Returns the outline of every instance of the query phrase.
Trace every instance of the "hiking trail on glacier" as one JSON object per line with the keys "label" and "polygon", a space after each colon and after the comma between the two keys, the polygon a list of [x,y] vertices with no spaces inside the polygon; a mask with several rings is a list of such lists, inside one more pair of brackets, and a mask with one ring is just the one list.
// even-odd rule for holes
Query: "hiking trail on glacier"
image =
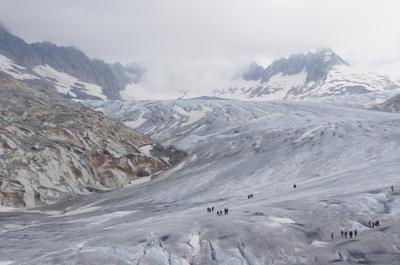
{"label": "hiking trail on glacier", "polygon": [[[188,157],[178,165],[158,175],[152,180],[109,192],[80,198],[73,201],[28,211],[7,210],[0,213],[0,264],[76,264],[227,264],[364,264],[397,264],[400,259],[399,215],[400,211],[400,152],[400,114],[389,113],[315,102],[258,102],[227,100],[177,100],[152,102],[124,102],[118,101],[92,102],[92,107],[123,121],[158,142],[172,145],[188,153]],[[358,236],[350,240],[340,238],[341,229],[358,229]],[[219,210],[229,207],[229,214],[223,216],[207,213],[206,208],[214,205]],[[373,229],[366,226],[369,219],[380,219],[381,226]],[[145,151],[152,153],[152,146],[147,146]],[[389,189],[392,184],[396,187],[394,193]],[[247,199],[248,194],[254,194],[254,199]],[[335,236],[333,241],[330,237],[332,231]]]}

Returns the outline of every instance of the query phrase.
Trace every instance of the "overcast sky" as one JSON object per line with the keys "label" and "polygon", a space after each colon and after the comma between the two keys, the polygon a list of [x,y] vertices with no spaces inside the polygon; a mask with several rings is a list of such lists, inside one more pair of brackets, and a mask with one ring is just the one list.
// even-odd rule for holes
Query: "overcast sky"
{"label": "overcast sky", "polygon": [[142,63],[156,75],[183,86],[197,81],[206,85],[215,78],[231,74],[248,62],[256,61],[265,65],[275,58],[288,55],[294,52],[303,52],[328,46],[354,66],[400,77],[400,0],[225,0],[84,0],[77,1],[65,0],[1,0],[0,20],[13,32],[29,42],[46,40],[62,45],[74,45],[93,57],[103,58],[107,61],[136,62]]}

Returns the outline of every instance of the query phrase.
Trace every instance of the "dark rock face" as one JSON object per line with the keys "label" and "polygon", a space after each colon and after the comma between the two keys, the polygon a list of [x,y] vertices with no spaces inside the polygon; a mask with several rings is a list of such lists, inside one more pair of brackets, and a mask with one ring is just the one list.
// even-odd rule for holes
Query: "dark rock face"
{"label": "dark rock face", "polygon": [[344,60],[330,49],[322,49],[315,52],[309,52],[305,54],[293,54],[286,58],[282,58],[274,61],[266,68],[254,63],[249,66],[242,74],[239,78],[231,80],[231,84],[227,86],[214,89],[211,94],[218,97],[223,97],[233,99],[260,99],[264,100],[303,99],[341,95],[358,94],[394,89],[400,87],[400,82],[384,76],[372,73],[363,72],[351,66]]}
{"label": "dark rock face", "polygon": [[322,49],[315,53],[299,54],[293,54],[286,58],[282,58],[274,61],[266,68],[263,67],[254,63],[250,65],[248,69],[244,73],[242,77],[245,80],[254,80],[252,81],[260,80],[263,82],[267,82],[270,78],[276,74],[281,73],[284,75],[293,75],[304,71],[308,73],[306,82],[317,81],[323,78],[334,65],[347,65],[349,64],[330,49]]}
{"label": "dark rock face", "polygon": [[[0,54],[1,54],[11,59],[16,63],[29,69],[39,65],[48,65],[58,71],[66,73],[77,78],[82,81],[98,85],[103,88],[103,94],[109,99],[120,99],[119,91],[123,89],[129,83],[139,80],[143,70],[139,67],[126,67],[118,63],[111,66],[100,59],[91,59],[81,51],[73,47],[61,47],[49,42],[33,43],[31,44],[27,43],[22,39],[10,33],[4,26],[0,26]],[[86,99],[83,94],[78,98]]]}
{"label": "dark rock face", "polygon": [[252,63],[245,71],[243,74],[242,78],[245,80],[250,81],[254,81],[262,79],[265,75],[266,73],[266,69],[265,69],[261,66],[255,63]]}
{"label": "dark rock face", "polygon": [[308,74],[306,82],[317,81],[323,78],[333,66],[338,65],[348,65],[348,63],[341,58],[330,49],[322,49],[316,53],[298,54],[291,55],[289,58],[283,58],[279,60],[273,62],[266,70],[266,75],[263,80],[268,81],[270,77],[280,72],[286,75],[291,75],[299,73],[304,70]]}
{"label": "dark rock face", "polygon": [[400,112],[400,94],[398,94],[387,100],[383,103],[376,106],[380,110],[391,112]]}

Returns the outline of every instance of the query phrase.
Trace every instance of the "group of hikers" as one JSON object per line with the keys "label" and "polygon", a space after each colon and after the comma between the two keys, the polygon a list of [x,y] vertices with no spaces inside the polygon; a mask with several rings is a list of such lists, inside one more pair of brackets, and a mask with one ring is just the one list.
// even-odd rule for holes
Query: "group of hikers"
{"label": "group of hikers", "polygon": [[[352,230],[348,231],[344,230],[346,231],[341,230],[340,233],[342,238],[347,238],[349,235],[349,238],[352,238],[354,234],[354,237],[356,237],[358,232],[356,231],[358,230]],[[379,220],[374,221],[370,220],[368,222],[368,226],[372,228],[376,227],[374,226],[379,226],[380,224]],[[334,237],[334,232],[332,232],[331,234],[331,238],[333,241]]]}
{"label": "group of hikers", "polygon": [[[348,231],[344,230],[346,231],[341,230],[340,232],[342,239],[343,237],[347,238],[349,235],[349,238],[352,238],[354,234],[354,237],[356,237],[358,232],[357,230],[352,230]],[[331,234],[331,238],[333,241],[334,237],[334,232],[332,232]]]}
{"label": "group of hikers", "polygon": [[[355,228],[355,230],[349,230],[351,231],[344,230],[340,230],[341,238],[350,238],[357,237],[358,232]],[[217,212],[217,216],[227,215],[229,213],[229,209],[228,208],[224,208],[224,210],[218,210]],[[368,225],[369,227],[374,228],[375,226],[379,226],[380,224],[379,220],[374,221],[370,220],[369,219]],[[207,207],[207,212],[210,213],[214,212],[214,206],[210,207]],[[254,198],[254,194],[251,194],[247,195],[248,200],[249,199]],[[333,241],[334,237],[334,232],[332,232],[331,234],[331,238]],[[394,187],[393,185],[390,187],[392,192],[394,192]],[[296,189],[298,185],[294,184],[293,184],[293,188]]]}
{"label": "group of hikers", "polygon": [[[229,213],[229,209],[228,208],[224,208],[224,210],[218,210],[217,212],[217,216],[222,216],[223,214],[226,215]],[[214,212],[214,208],[215,210],[214,206],[210,207],[207,207],[207,212],[210,213]]]}
{"label": "group of hikers", "polygon": [[379,226],[380,224],[379,220],[373,221],[369,220],[368,225],[369,227],[374,228],[375,226]]}

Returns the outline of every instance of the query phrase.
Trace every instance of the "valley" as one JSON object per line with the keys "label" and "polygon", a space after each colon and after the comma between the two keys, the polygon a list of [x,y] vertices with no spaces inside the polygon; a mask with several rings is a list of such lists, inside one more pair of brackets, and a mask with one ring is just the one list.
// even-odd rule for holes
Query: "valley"
{"label": "valley", "polygon": [[[91,107],[125,123],[154,141],[173,146],[187,153],[187,157],[173,167],[147,181],[122,189],[81,197],[76,200],[28,210],[5,209],[0,215],[0,264],[7,264],[200,264],[374,264],[395,264],[399,261],[400,247],[398,216],[400,209],[400,186],[398,173],[400,166],[400,114],[324,102],[259,102],[228,100],[172,100],[131,102],[117,101],[90,101]],[[344,239],[340,235],[340,230],[358,230],[358,237]],[[229,209],[229,214],[220,216],[205,210],[212,205],[218,210]],[[368,226],[368,220],[380,220],[380,226],[373,228]],[[148,148],[145,152],[152,154],[155,150]],[[248,194],[254,194],[254,198],[248,199]]]}

